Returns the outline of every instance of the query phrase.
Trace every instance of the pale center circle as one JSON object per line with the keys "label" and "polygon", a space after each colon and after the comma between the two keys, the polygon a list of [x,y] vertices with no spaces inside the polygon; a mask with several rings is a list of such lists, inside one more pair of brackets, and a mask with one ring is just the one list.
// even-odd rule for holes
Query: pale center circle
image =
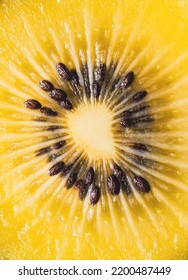
{"label": "pale center circle", "polygon": [[86,152],[88,156],[92,159],[102,159],[111,158],[115,152],[114,140],[112,130],[112,114],[104,104],[97,103],[95,104],[80,105],[73,114],[69,114],[68,123],[68,128],[70,132],[70,136],[72,137],[77,149],[81,149],[82,151]]}

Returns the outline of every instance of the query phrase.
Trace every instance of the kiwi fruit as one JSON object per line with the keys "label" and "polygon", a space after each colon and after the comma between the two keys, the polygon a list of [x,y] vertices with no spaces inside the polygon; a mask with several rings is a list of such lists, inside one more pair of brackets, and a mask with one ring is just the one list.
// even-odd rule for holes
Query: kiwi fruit
{"label": "kiwi fruit", "polygon": [[0,258],[5,259],[188,259],[188,254],[188,119],[187,95],[188,91],[188,1],[153,0],[91,1],[32,0],[24,1],[2,0],[0,4],[0,40],[1,44],[0,55],[1,74],[0,81],[1,156],[0,161]]}

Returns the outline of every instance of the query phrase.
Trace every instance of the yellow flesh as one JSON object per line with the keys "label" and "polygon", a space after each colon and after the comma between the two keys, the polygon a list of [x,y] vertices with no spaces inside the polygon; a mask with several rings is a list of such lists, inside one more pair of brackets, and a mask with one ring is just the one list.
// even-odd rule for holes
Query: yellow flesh
{"label": "yellow flesh", "polygon": [[[188,134],[187,130],[188,116],[188,31],[188,2],[171,0],[145,1],[130,0],[78,1],[32,0],[24,1],[2,0],[0,6],[0,66],[1,70],[0,83],[0,129],[1,135],[0,156],[0,257],[7,259],[188,259]],[[147,195],[141,195],[136,191],[132,197],[128,198],[122,193],[116,197],[103,193],[97,206],[91,207],[88,196],[83,202],[78,199],[77,191],[73,188],[67,191],[64,187],[64,180],[48,176],[47,172],[52,164],[46,162],[46,157],[34,157],[34,151],[45,146],[43,142],[47,133],[39,128],[44,123],[37,123],[31,120],[41,114],[25,109],[22,103],[28,98],[37,98],[41,103],[59,110],[57,106],[37,84],[43,79],[49,79],[57,88],[62,84],[55,71],[56,62],[63,62],[71,68],[75,67],[79,74],[81,62],[87,61],[91,71],[95,61],[105,61],[108,66],[113,61],[119,62],[117,72],[134,71],[136,75],[136,89],[146,89],[149,93],[148,99],[153,102],[152,111],[157,114],[163,112],[163,119],[155,123],[153,131],[144,136],[148,143],[162,149],[164,154],[151,154],[147,156],[165,165],[161,170],[149,170],[145,171],[152,186],[152,192]],[[99,170],[107,165],[110,157],[120,158],[114,149],[114,140],[115,132],[110,131],[112,107],[107,110],[105,104],[100,103],[97,109],[104,122],[96,118],[100,129],[104,126],[100,140],[98,133],[84,136],[83,125],[90,127],[85,119],[89,115],[88,122],[94,127],[92,112],[87,110],[87,105],[78,108],[71,117],[67,119],[68,129],[77,148],[85,149],[90,162],[97,159],[95,167]],[[66,119],[61,112],[59,117],[50,122],[60,124]],[[100,154],[104,146],[104,155]],[[75,128],[76,122],[81,126]],[[77,134],[84,139],[77,138]],[[101,147],[97,144],[101,140]]]}

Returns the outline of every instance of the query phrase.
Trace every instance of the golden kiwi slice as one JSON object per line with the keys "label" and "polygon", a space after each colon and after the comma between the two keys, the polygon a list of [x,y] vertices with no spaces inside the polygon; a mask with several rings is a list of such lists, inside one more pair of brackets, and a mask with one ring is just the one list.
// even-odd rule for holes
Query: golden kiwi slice
{"label": "golden kiwi slice", "polygon": [[188,1],[139,1],[134,0],[114,1],[71,1],[51,0],[17,1],[3,0],[0,9],[0,40],[1,44],[0,57],[1,72],[0,83],[1,153],[0,162],[1,194],[0,207],[0,258],[5,259],[188,259],[188,254],[188,147],[187,114],[188,66],[188,20]]}

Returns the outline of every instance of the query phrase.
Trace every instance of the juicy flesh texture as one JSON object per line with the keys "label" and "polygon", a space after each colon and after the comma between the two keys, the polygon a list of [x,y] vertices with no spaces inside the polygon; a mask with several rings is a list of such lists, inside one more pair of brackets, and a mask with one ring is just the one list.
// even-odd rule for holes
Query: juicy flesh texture
{"label": "juicy flesh texture", "polygon": [[[2,71],[0,79],[1,154],[0,161],[0,257],[8,259],[188,259],[188,153],[187,119],[188,115],[188,54],[187,50],[188,40],[188,3],[184,1],[139,1],[133,0],[117,1],[60,1],[51,0],[47,1],[35,0],[24,1],[2,0],[0,7],[0,63]],[[133,197],[128,198],[122,193],[118,196],[104,195],[96,206],[91,206],[87,197],[83,202],[79,200],[74,188],[67,191],[64,187],[64,181],[55,177],[49,178],[46,172],[50,165],[45,158],[34,158],[34,151],[39,148],[46,132],[34,127],[33,117],[40,116],[37,112],[29,111],[23,107],[23,102],[29,98],[35,98],[46,105],[52,104],[50,98],[39,89],[38,82],[47,78],[58,87],[62,83],[56,74],[55,65],[58,61],[79,70],[81,62],[87,61],[91,72],[93,63],[100,60],[105,61],[108,66],[112,60],[118,62],[117,72],[134,71],[136,75],[136,84],[147,90],[156,114],[163,112],[163,119],[156,123],[153,132],[145,136],[149,144],[161,148],[164,153],[154,156],[156,161],[164,163],[160,170],[147,170],[152,186],[152,193],[143,196],[136,192]],[[56,121],[61,124],[61,118]]]}

